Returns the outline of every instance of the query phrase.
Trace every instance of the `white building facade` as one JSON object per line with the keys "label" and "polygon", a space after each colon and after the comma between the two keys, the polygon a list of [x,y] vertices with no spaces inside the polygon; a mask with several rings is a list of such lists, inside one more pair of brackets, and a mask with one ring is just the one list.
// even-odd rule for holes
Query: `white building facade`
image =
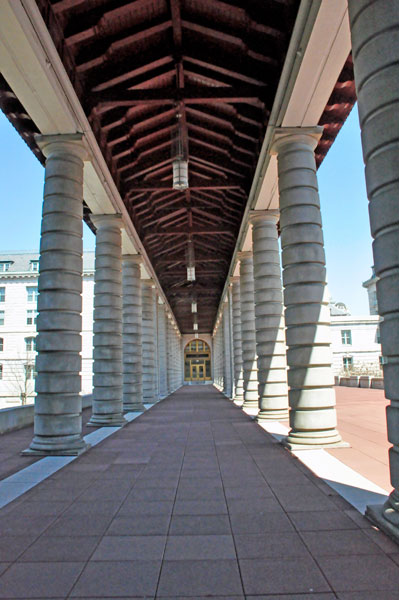
{"label": "white building facade", "polygon": [[378,315],[355,316],[349,315],[331,316],[331,330],[333,361],[333,369],[335,375],[341,375],[345,373],[350,373],[379,376],[382,376],[381,361],[381,349],[379,327],[379,323],[380,319]]}
{"label": "white building facade", "polygon": [[[33,402],[35,394],[34,389],[36,346],[36,330],[39,253],[16,253],[14,254],[0,254],[0,408]],[[92,362],[94,263],[94,252],[85,252],[83,259],[83,288],[82,335],[82,394],[89,394],[92,389]]]}

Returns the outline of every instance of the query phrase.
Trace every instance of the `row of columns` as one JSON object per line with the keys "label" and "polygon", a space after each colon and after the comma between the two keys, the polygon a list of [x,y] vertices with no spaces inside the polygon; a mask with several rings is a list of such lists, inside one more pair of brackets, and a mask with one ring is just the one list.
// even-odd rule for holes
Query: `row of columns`
{"label": "row of columns", "polygon": [[[289,447],[302,448],[329,447],[344,444],[336,428],[335,395],[329,332],[330,319],[327,294],[325,260],[314,152],[322,131],[320,127],[277,130],[272,150],[277,155],[279,186],[279,211],[254,211],[250,217],[252,228],[252,251],[238,252],[240,278],[233,278],[230,300],[233,304],[234,386],[230,385],[229,372],[226,366],[220,387],[227,396],[233,397],[232,386],[235,390],[234,400],[242,400],[243,407],[257,410],[257,421],[290,419],[291,430],[285,442]],[[215,351],[223,353],[225,365],[229,365],[231,348],[228,335],[229,309],[224,308],[222,318],[224,345],[216,345]],[[282,282],[277,225],[280,221],[283,276]]]}
{"label": "row of columns", "polygon": [[[45,180],[40,253],[37,341],[35,420],[34,437],[25,454],[76,455],[88,448],[82,437],[81,366],[83,218],[83,169],[86,153],[81,134],[60,136],[40,136],[38,141],[46,158]],[[124,412],[144,410],[144,404],[153,404],[182,385],[182,353],[179,332],[173,327],[164,305],[158,305],[158,300],[152,280],[141,279],[139,255],[122,255],[122,216],[111,214],[90,216],[96,229],[93,341],[93,404],[89,426],[120,426],[126,423]]]}

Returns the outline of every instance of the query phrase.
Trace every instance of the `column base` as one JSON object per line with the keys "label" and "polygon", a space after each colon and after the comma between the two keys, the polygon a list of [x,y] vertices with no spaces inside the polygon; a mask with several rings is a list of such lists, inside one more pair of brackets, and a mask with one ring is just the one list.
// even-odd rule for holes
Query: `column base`
{"label": "column base", "polygon": [[[384,504],[376,505],[371,505],[367,506],[366,510],[365,515],[370,521],[390,537],[399,543],[399,527],[387,520],[384,513],[388,510],[394,511],[394,509],[388,507],[388,502]],[[399,520],[399,512],[398,515]]]}
{"label": "column base", "polygon": [[248,408],[252,409],[256,408],[257,409],[259,405],[258,406],[258,401],[257,399],[255,400],[244,400],[242,406],[242,408]]}
{"label": "column base", "polygon": [[89,427],[120,427],[128,424],[128,421],[121,415],[92,415],[91,419],[86,425]]}
{"label": "column base", "polygon": [[318,436],[316,431],[311,438],[311,433],[307,432],[303,434],[295,432],[290,432],[289,435],[281,440],[281,444],[285,447],[293,451],[300,450],[310,450],[328,448],[341,448],[350,447],[349,443],[343,441],[339,433],[335,429],[327,435],[322,435]]}
{"label": "column base", "polygon": [[86,443],[83,439],[81,444],[71,445],[71,448],[57,448],[55,443],[54,446],[56,447],[51,448],[49,443],[47,448],[46,446],[47,445],[33,440],[31,446],[21,452],[21,456],[78,456],[84,453],[91,448],[91,444]]}
{"label": "column base", "polygon": [[288,421],[289,417],[289,413],[288,409],[280,410],[264,410],[260,409],[256,417],[256,421]]}
{"label": "column base", "polygon": [[142,402],[131,402],[133,403],[128,403],[123,405],[123,411],[124,413],[131,412],[143,412],[146,410]]}

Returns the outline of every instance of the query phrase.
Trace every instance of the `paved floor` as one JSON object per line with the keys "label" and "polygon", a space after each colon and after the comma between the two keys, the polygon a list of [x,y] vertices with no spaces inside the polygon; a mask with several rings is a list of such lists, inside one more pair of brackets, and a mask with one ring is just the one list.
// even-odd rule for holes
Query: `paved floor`
{"label": "paved floor", "polygon": [[200,386],[181,389],[127,426],[0,511],[0,598],[143,598],[251,600],[399,600],[399,547],[375,529],[334,491],[318,479],[245,414],[213,388]]}

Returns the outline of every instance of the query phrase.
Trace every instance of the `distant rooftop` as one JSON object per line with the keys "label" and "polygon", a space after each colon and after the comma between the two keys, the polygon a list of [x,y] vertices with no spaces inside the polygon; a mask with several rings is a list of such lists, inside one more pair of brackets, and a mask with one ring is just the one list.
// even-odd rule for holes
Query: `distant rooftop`
{"label": "distant rooftop", "polygon": [[[16,252],[12,253],[0,253],[0,276],[3,274],[29,273],[36,272],[34,263],[38,263],[40,254],[37,252]],[[83,272],[94,271],[94,263],[95,255],[94,251],[85,251],[83,254]]]}

